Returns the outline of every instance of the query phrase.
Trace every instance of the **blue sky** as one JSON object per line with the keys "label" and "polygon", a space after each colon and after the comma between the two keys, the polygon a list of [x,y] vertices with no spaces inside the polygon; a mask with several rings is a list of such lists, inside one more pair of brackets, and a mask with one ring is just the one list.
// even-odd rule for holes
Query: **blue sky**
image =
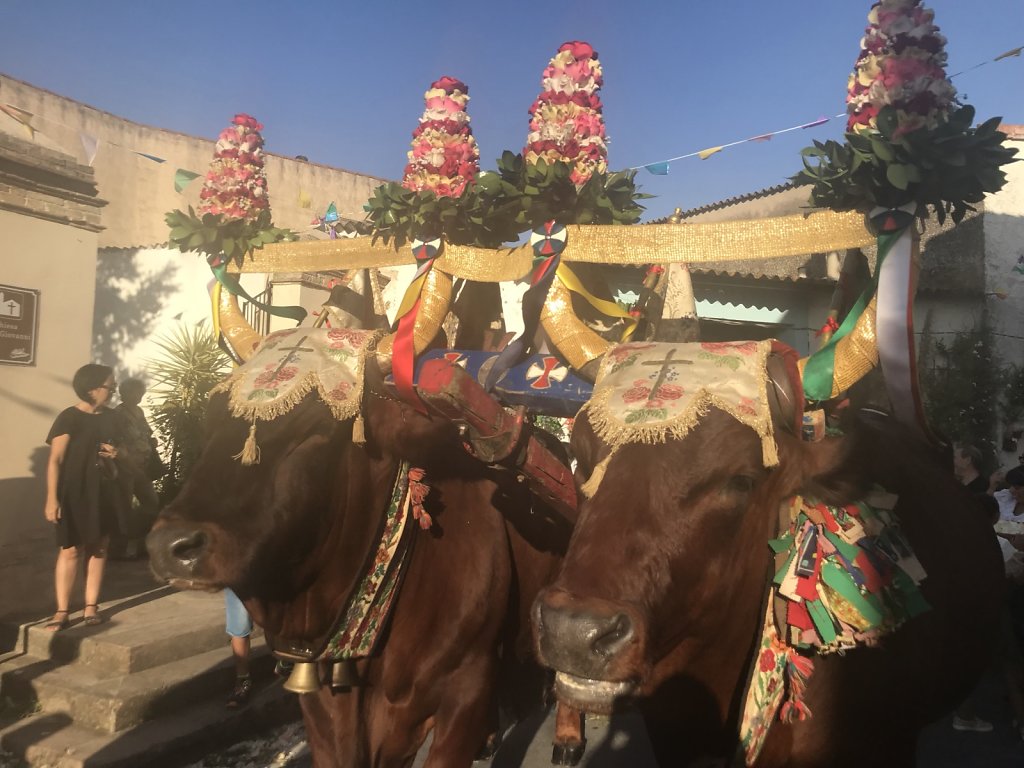
{"label": "blue sky", "polygon": [[[292,3],[253,0],[243,3],[184,0],[168,3],[5,0],[0,18],[0,72],[142,123],[214,139],[235,112],[248,111],[264,123],[268,150],[285,155],[305,154],[314,161],[389,178],[400,178],[410,137],[422,109],[422,93],[443,73],[463,79],[470,87],[470,113],[485,169],[506,149],[521,151],[527,131],[527,110],[539,90],[540,72],[564,40],[588,40],[599,52],[607,83],[602,91],[613,169],[645,164],[834,115],[843,111],[846,81],[856,56],[870,1],[740,0],[721,2],[582,0],[498,2],[404,1]],[[655,199],[648,201],[649,218],[780,183],[800,167],[799,149],[814,139],[840,138],[843,121],[835,120],[822,126],[728,149],[702,161],[695,158],[674,162],[666,178],[639,172],[638,181]],[[935,19],[948,39],[950,75],[1024,44],[1024,10],[1021,0],[934,0]],[[953,80],[982,119],[1000,114],[1009,123],[1024,123],[1024,56],[987,64]]]}

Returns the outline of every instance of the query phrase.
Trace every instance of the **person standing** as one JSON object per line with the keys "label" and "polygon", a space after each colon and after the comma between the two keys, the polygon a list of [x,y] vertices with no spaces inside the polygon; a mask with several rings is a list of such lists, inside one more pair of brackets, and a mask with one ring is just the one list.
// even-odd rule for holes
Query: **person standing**
{"label": "person standing", "polygon": [[[146,390],[145,383],[138,379],[130,378],[121,383],[119,390],[122,402],[113,410],[118,420],[123,443],[123,449],[119,484],[122,494],[122,502],[119,507],[123,514],[120,526],[124,535],[124,557],[131,559],[142,554],[143,540],[159,511],[159,500],[150,479],[151,468],[159,465],[159,457],[156,452],[152,430],[140,405]],[[138,511],[133,509],[133,498],[139,501]]]}
{"label": "person standing", "polygon": [[1005,521],[1024,522],[1024,466],[1018,466],[1008,471],[1003,480],[1007,487],[994,493],[995,498],[999,505],[1000,519]]}
{"label": "person standing", "polygon": [[986,493],[989,489],[989,480],[983,476],[981,471],[982,463],[982,454],[977,448],[971,445],[966,445],[959,448],[954,454],[954,473],[959,481],[972,493]]}
{"label": "person standing", "polygon": [[230,638],[230,645],[235,668],[235,685],[225,704],[230,709],[245,707],[251,697],[253,688],[249,663],[253,625],[250,615],[241,601],[230,588],[224,588],[225,599],[226,631]]}
{"label": "person standing", "polygon": [[58,415],[46,439],[50,452],[47,468],[47,493],[44,511],[45,519],[54,524],[59,550],[55,567],[55,590],[57,610],[45,629],[57,632],[69,626],[69,605],[80,559],[85,561],[85,602],[82,623],[89,626],[101,623],[98,607],[110,535],[117,530],[117,449],[118,437],[116,420],[106,406],[116,385],[112,368],[96,364],[87,364],[76,371],[71,384],[80,401]]}

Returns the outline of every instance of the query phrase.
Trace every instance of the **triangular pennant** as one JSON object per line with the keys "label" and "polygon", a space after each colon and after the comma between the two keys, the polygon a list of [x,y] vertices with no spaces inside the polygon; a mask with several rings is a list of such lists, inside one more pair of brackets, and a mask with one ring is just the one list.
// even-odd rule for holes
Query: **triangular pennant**
{"label": "triangular pennant", "polygon": [[189,183],[200,176],[201,174],[180,168],[175,170],[174,186],[177,193],[182,193]]}
{"label": "triangular pennant", "polygon": [[670,166],[669,161],[664,161],[660,162],[654,163],[643,166],[647,171],[653,175],[668,175]]}
{"label": "triangular pennant", "polygon": [[714,147],[708,148],[697,153],[700,159],[703,160],[723,150],[725,148],[722,146],[718,146]]}
{"label": "triangular pennant", "polygon": [[4,105],[0,105],[0,110],[21,124],[25,129],[30,139],[34,139],[36,129],[31,125],[31,121],[34,117],[33,113],[28,112],[12,105],[8,104]]}
{"label": "triangular pennant", "polygon": [[803,129],[814,127],[829,122],[830,118],[823,116],[814,121],[801,125],[800,128]]}
{"label": "triangular pennant", "polygon": [[330,224],[339,222],[339,215],[334,202],[331,202],[323,218],[324,222]]}
{"label": "triangular pennant", "polygon": [[87,165],[92,166],[98,151],[99,141],[97,137],[84,133],[80,132],[79,136],[85,153],[85,158]]}

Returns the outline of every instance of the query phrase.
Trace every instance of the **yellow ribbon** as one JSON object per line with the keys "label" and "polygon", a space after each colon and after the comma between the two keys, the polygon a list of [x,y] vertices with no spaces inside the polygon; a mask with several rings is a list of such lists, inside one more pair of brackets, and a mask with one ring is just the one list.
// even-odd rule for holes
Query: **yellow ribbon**
{"label": "yellow ribbon", "polygon": [[556,276],[565,287],[580,296],[599,312],[608,317],[625,319],[626,323],[621,338],[622,343],[628,341],[634,333],[639,321],[627,311],[621,308],[617,303],[599,298],[590,293],[583,285],[577,276],[568,265],[561,263],[557,269]]}

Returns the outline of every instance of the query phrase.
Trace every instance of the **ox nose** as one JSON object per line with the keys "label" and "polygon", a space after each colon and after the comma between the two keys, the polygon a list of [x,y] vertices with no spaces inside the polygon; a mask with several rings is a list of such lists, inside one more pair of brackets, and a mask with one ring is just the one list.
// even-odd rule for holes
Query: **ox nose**
{"label": "ox nose", "polygon": [[553,599],[550,594],[539,597],[534,607],[534,622],[541,661],[550,668],[582,677],[600,680],[618,679],[624,671],[622,661],[628,650],[634,645],[635,635],[634,624],[628,613],[611,605],[561,599]]}
{"label": "ox nose", "polygon": [[199,529],[184,529],[165,526],[154,528],[147,537],[146,546],[150,556],[152,570],[160,577],[168,580],[176,578],[192,578],[197,562],[208,546],[208,536]]}

